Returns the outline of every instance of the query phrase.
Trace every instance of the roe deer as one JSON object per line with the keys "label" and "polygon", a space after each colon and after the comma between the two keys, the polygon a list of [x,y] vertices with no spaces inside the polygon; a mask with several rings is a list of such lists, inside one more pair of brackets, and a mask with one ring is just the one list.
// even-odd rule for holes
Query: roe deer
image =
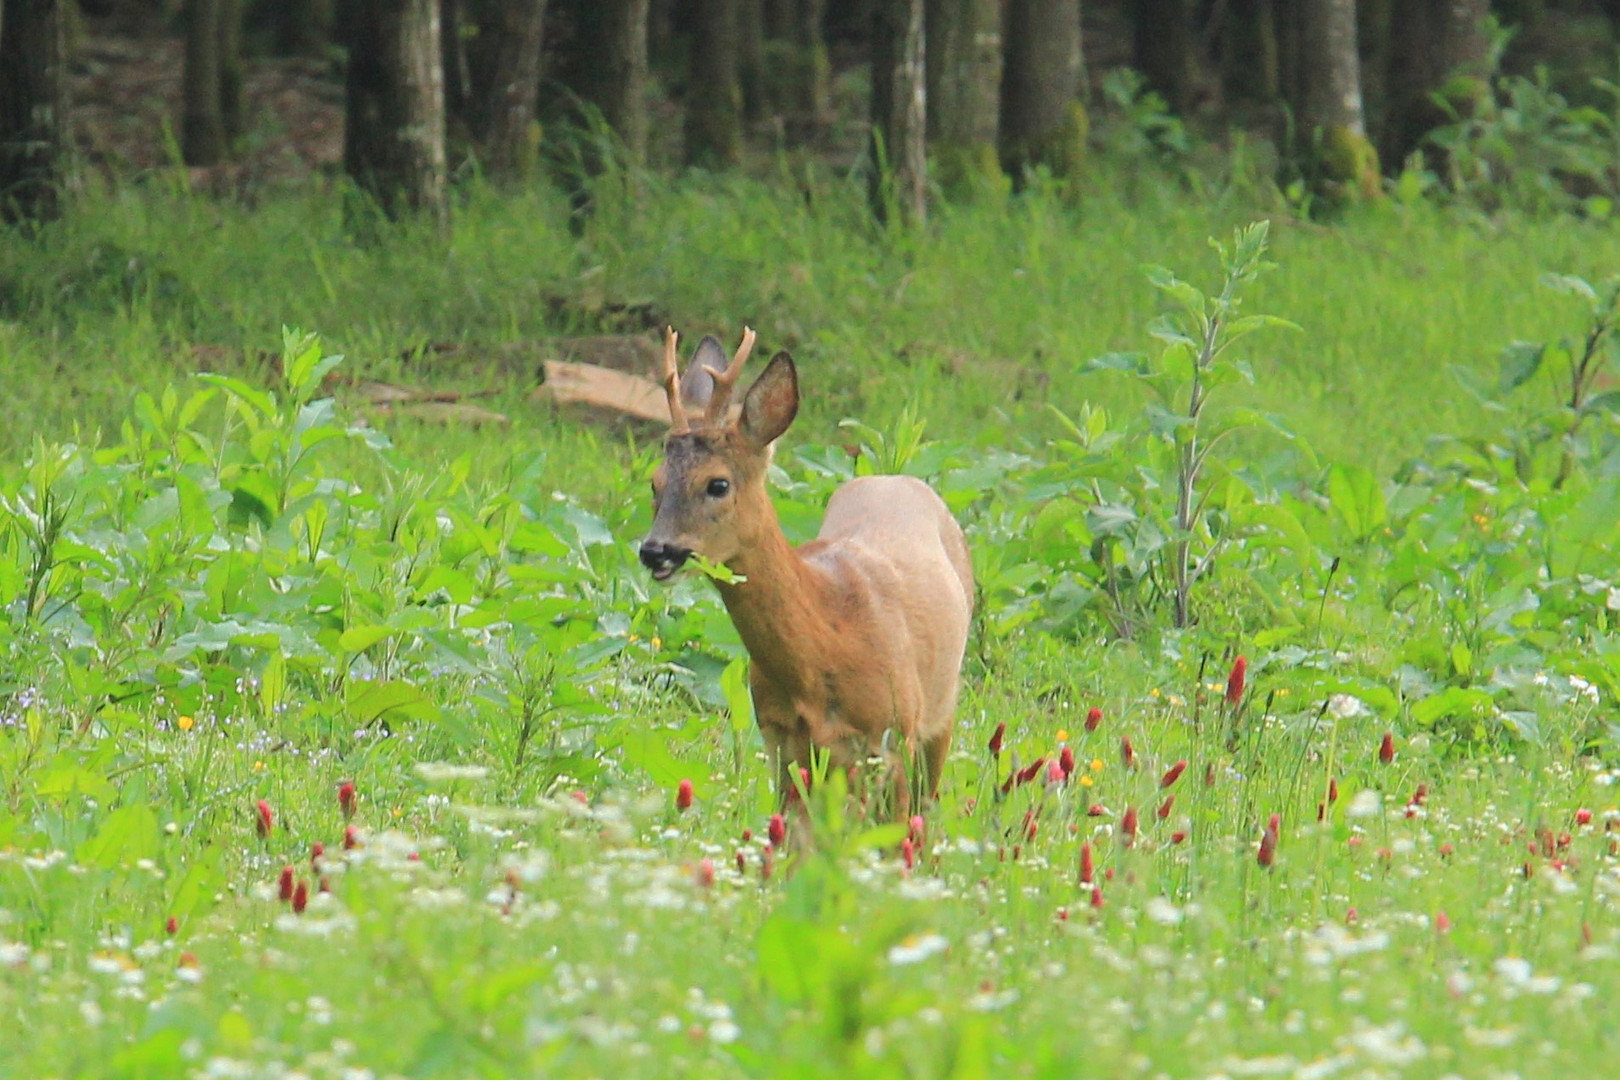
{"label": "roe deer", "polygon": [[[677,368],[677,334],[665,330],[664,376],[672,423],[653,483],[655,520],[638,554],[656,580],[666,581],[694,554],[727,567],[737,579],[716,584],[751,659],[750,684],[756,715],[774,769],[779,799],[791,795],[793,768],[810,766],[812,748],[828,752],[831,766],[845,769],[873,755],[888,761],[897,813],[908,813],[913,788],[931,798],[936,793],[949,746],[973,601],[972,565],[961,529],[939,496],[920,480],[899,475],[856,478],[833,493],[817,539],[795,550],[783,535],[765,483],[773,444],[794,420],[799,402],[796,368],[788,353],[779,351],[748,390],[736,418],[730,416],[731,393],[756,338],[747,328],[730,365],[714,337],[702,339],[683,378]],[[903,770],[920,749],[923,774],[906,781]],[[705,408],[701,421],[688,421],[685,402]]]}

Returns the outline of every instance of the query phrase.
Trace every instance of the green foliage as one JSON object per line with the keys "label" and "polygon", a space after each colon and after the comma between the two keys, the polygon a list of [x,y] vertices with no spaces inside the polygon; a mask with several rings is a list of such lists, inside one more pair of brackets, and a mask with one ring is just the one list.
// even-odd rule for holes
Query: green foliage
{"label": "green foliage", "polygon": [[[13,306],[0,338],[14,369],[13,465],[0,470],[0,998],[8,1068],[25,1075],[814,1076],[1157,1075],[1436,1072],[1486,1076],[1510,1054],[1525,1077],[1596,1075],[1614,1055],[1601,1001],[1616,994],[1613,811],[1620,690],[1619,471],[1611,398],[1615,237],[1595,222],[1502,219],[1488,232],[1414,202],[1351,211],[1339,227],[1241,228],[1221,250],[1209,292],[1143,262],[1189,268],[1226,215],[1164,201],[1154,186],[1067,203],[1050,190],[944,209],[929,229],[898,239],[869,231],[858,192],[813,175],[789,192],[730,178],[600,190],[577,247],[556,199],[467,197],[454,242],[402,232],[353,249],[300,205],[270,202],[259,212],[124,194],[0,257]],[[657,446],[560,422],[505,392],[511,425],[462,432],[371,415],[343,390],[346,375],[427,378],[421,344],[463,337],[488,343],[619,326],[651,298],[679,325],[753,323],[799,359],[807,407],[770,472],[783,528],[807,540],[838,483],[876,471],[924,476],[965,524],[980,593],[956,735],[938,802],[916,826],[883,821],[882,795],[823,768],[786,812],[789,842],[768,847],[772,793],[734,630],[701,573],[655,588],[633,560]],[[99,236],[130,252],[163,251],[185,303],[47,285]],[[278,363],[227,365],[194,380],[184,342],[277,338]],[[1307,332],[1260,335],[1250,305],[1295,316]],[[302,914],[277,893],[283,867],[307,890]],[[279,329],[287,317],[332,330],[334,344]],[[1226,704],[1233,655],[1246,656],[1246,690]],[[1528,267],[1561,267],[1553,304]],[[1191,627],[1174,628],[1181,558]],[[1147,324],[1153,352],[1125,355]]]}

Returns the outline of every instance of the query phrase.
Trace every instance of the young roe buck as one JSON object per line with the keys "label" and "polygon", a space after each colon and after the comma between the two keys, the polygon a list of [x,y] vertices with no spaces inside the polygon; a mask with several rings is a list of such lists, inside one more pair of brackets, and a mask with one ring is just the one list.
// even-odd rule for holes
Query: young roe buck
{"label": "young roe buck", "polygon": [[[897,813],[908,813],[912,790],[934,796],[949,748],[973,600],[972,566],[962,531],[940,497],[921,481],[908,476],[868,476],[847,482],[832,495],[817,539],[795,550],[784,536],[765,484],[773,444],[795,419],[799,401],[796,367],[787,352],[778,352],[748,390],[736,418],[729,417],[732,390],[756,339],[747,328],[730,365],[713,336],[702,339],[683,378],[677,368],[677,334],[666,328],[663,370],[672,423],[653,483],[655,519],[639,553],[655,580],[666,581],[694,554],[727,567],[737,580],[716,584],[751,658],[750,681],[756,716],[774,768],[779,798],[791,795],[793,769],[810,766],[812,749],[827,751],[831,767],[846,768],[878,755],[888,761]],[[921,751],[922,774],[906,782],[905,768]],[[689,421],[684,402],[705,408],[701,421]]]}

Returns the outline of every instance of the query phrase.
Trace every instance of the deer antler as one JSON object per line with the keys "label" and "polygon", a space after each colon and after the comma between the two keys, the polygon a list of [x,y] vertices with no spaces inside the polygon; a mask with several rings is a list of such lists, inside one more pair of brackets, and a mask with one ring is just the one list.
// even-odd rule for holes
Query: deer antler
{"label": "deer antler", "polygon": [[688,430],[688,424],[680,394],[680,377],[678,368],[677,353],[678,335],[671,326],[666,326],[664,341],[664,386],[666,391],[671,419],[671,433],[680,433]]}
{"label": "deer antler", "polygon": [[704,370],[708,372],[714,381],[714,389],[708,404],[706,418],[709,424],[724,420],[729,407],[733,389],[756,340],[755,331],[745,326],[741,341],[730,363],[723,372],[716,371],[711,367],[705,366]]}

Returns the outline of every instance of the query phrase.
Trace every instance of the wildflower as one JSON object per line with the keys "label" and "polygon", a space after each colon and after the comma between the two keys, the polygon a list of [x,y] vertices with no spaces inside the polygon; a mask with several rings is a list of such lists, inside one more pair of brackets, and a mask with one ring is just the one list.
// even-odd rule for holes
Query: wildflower
{"label": "wildflower", "polygon": [[901,857],[905,868],[908,872],[913,869],[915,864],[915,846],[909,836],[902,841],[901,848]]}
{"label": "wildflower", "polygon": [[1167,788],[1173,785],[1180,777],[1187,767],[1187,761],[1183,759],[1178,761],[1167,770],[1162,777],[1160,783],[1160,788]]}
{"label": "wildflower", "polygon": [[741,841],[746,844],[752,841],[753,836],[751,828],[747,827],[744,827],[741,834]]}
{"label": "wildflower", "polygon": [[886,955],[890,964],[897,966],[919,963],[933,956],[944,952],[948,947],[948,940],[936,933],[930,933],[919,936],[912,936],[891,947]]}
{"label": "wildflower", "polygon": [[1590,824],[1593,815],[1591,810],[1583,807],[1575,811],[1574,819],[1576,826],[1585,826]]}
{"label": "wildflower", "polygon": [[1234,661],[1226,686],[1225,699],[1229,706],[1236,707],[1241,701],[1245,690],[1246,672],[1246,659],[1240,654]]}
{"label": "wildflower", "polygon": [[988,744],[988,748],[993,757],[998,758],[1003,748],[1006,731],[1006,723],[1001,721],[996,728]]}
{"label": "wildflower", "polygon": [[1188,833],[1184,830],[1177,830],[1170,835],[1172,845],[1178,845],[1182,843],[1187,839]]}
{"label": "wildflower", "polygon": [[1016,785],[1021,786],[1029,782],[1039,775],[1046,762],[1045,757],[1038,757],[1028,766],[1016,774]]}
{"label": "wildflower", "polygon": [[1121,756],[1123,765],[1127,768],[1134,768],[1136,763],[1136,754],[1129,738],[1124,736],[1121,741]]}
{"label": "wildflower", "polygon": [[1048,763],[1046,780],[1047,786],[1060,785],[1067,779],[1068,774],[1063,768],[1060,760],[1055,758]]}
{"label": "wildflower", "polygon": [[1330,778],[1327,796],[1327,801],[1330,805],[1336,802],[1339,796],[1339,791],[1336,778]]}
{"label": "wildflower", "polygon": [[350,825],[345,827],[343,838],[343,846],[344,850],[353,850],[361,846],[358,827]]}
{"label": "wildflower", "polygon": [[357,789],[354,782],[346,780],[338,785],[338,801],[340,809],[345,818],[352,818],[355,812],[357,797]]}
{"label": "wildflower", "polygon": [[1409,801],[1409,805],[1416,806],[1423,806],[1426,802],[1428,794],[1428,788],[1426,784],[1419,784],[1415,790],[1414,793]]}
{"label": "wildflower", "polygon": [[774,813],[769,820],[768,829],[768,839],[771,847],[780,847],[785,839],[785,820],[782,814]]}
{"label": "wildflower", "polygon": [[1094,859],[1093,852],[1090,842],[1081,844],[1079,863],[1079,881],[1081,885],[1092,885],[1094,878]]}
{"label": "wildflower", "polygon": [[1345,921],[1348,926],[1354,926],[1358,924],[1359,920],[1359,914],[1356,907],[1352,906],[1346,910]]}
{"label": "wildflower", "polygon": [[1125,811],[1121,823],[1121,832],[1124,838],[1125,847],[1129,847],[1133,845],[1136,837],[1138,825],[1138,814],[1135,806],[1128,806]]}
{"label": "wildflower", "polygon": [[1056,736],[1056,741],[1061,744],[1066,743],[1069,739],[1069,733],[1067,729],[1059,729]]}
{"label": "wildflower", "polygon": [[1107,810],[1103,803],[1094,803],[1088,806],[1087,815],[1091,817],[1101,817],[1107,815]]}
{"label": "wildflower", "polygon": [[1102,710],[1098,707],[1094,706],[1089,709],[1085,722],[1085,730],[1089,733],[1094,732],[1101,724],[1103,717]]}
{"label": "wildflower", "polygon": [[679,783],[676,798],[676,809],[683,812],[691,807],[693,799],[693,785],[689,779],[682,779]]}
{"label": "wildflower", "polygon": [[768,881],[772,875],[774,864],[774,847],[766,847],[761,854],[760,869],[761,881]]}
{"label": "wildflower", "polygon": [[1100,886],[1094,886],[1092,890],[1090,905],[1095,910],[1101,910],[1104,906],[1104,901],[1102,891]]}
{"label": "wildflower", "polygon": [[291,865],[287,865],[280,871],[278,893],[281,901],[286,902],[292,900],[294,893],[294,869]]}
{"label": "wildflower", "polygon": [[274,820],[273,812],[268,801],[260,799],[256,805],[256,830],[259,837],[268,838],[273,830]]}
{"label": "wildflower", "polygon": [[1076,768],[1076,761],[1072,748],[1065,744],[1062,748],[1057,761],[1065,779],[1072,775]]}
{"label": "wildflower", "polygon": [[746,869],[746,857],[745,852],[741,849],[737,849],[735,856],[735,861],[739,875],[745,873]]}
{"label": "wildflower", "polygon": [[319,842],[313,842],[311,852],[311,866],[312,870],[318,870],[325,853],[325,849],[323,844]]}
{"label": "wildflower", "polygon": [[1387,765],[1393,762],[1395,755],[1394,741],[1392,733],[1386,731],[1383,735],[1378,754],[1380,763]]}
{"label": "wildflower", "polygon": [[1172,794],[1167,796],[1158,808],[1156,814],[1159,821],[1167,820],[1171,813],[1176,796]]}
{"label": "wildflower", "polygon": [[712,858],[704,857],[697,865],[695,873],[695,880],[700,887],[708,888],[713,886],[715,878],[715,866]]}
{"label": "wildflower", "polygon": [[1450,858],[1454,853],[1454,846],[1448,842],[1441,844],[1438,850],[1438,854],[1443,858]]}
{"label": "wildflower", "polygon": [[1263,833],[1257,853],[1257,861],[1261,867],[1270,868],[1274,862],[1278,837],[1275,830],[1269,828]]}
{"label": "wildflower", "polygon": [[300,914],[306,909],[309,897],[308,883],[299,880],[291,898],[292,911],[296,914]]}
{"label": "wildflower", "polygon": [[1437,912],[1434,921],[1434,926],[1437,933],[1442,934],[1447,934],[1451,930],[1452,924],[1446,913],[1442,910]]}
{"label": "wildflower", "polygon": [[195,722],[193,717],[189,715],[182,715],[177,718],[176,725],[181,731],[189,731],[193,729]]}
{"label": "wildflower", "polygon": [[166,933],[171,936],[175,935],[178,931],[179,927],[177,916],[170,915],[166,921],[165,926]]}
{"label": "wildflower", "polygon": [[920,847],[924,841],[926,830],[925,819],[920,815],[913,815],[910,819],[908,825],[908,837],[916,847]]}
{"label": "wildflower", "polygon": [[1023,824],[1023,830],[1027,840],[1032,842],[1036,836],[1038,825],[1038,820],[1033,810],[1026,811]]}

